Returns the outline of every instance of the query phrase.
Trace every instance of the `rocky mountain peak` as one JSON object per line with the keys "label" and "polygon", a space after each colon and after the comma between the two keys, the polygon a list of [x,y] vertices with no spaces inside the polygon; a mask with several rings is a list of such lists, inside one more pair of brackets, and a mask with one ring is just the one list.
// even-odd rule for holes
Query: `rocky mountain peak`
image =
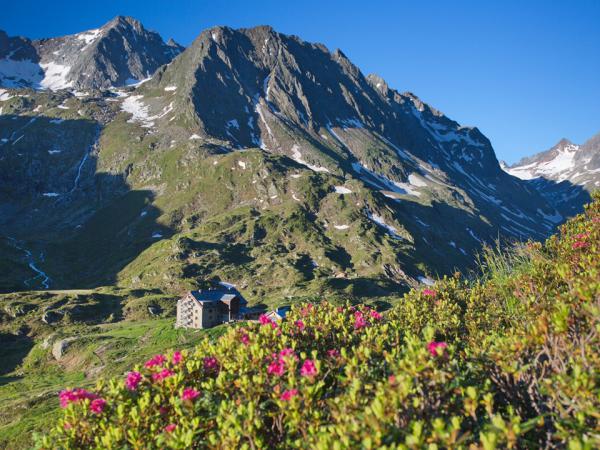
{"label": "rocky mountain peak", "polygon": [[563,138],[558,141],[558,143],[552,148],[561,148],[574,145],[570,140],[566,138]]}
{"label": "rocky mountain peak", "polygon": [[568,139],[563,138],[550,149],[522,159],[511,167],[503,167],[504,170],[510,174],[527,181],[558,208],[564,216],[578,212],[579,205],[585,202],[588,197],[587,191],[592,191],[600,188],[600,134],[592,138],[582,145],[577,145]]}
{"label": "rocky mountain peak", "polygon": [[139,32],[143,32],[144,28],[140,21],[132,17],[128,16],[123,16],[119,15],[114,18],[105,24],[102,28],[125,27],[130,27],[134,29]]}
{"label": "rocky mountain peak", "polygon": [[382,95],[387,96],[390,89],[387,83],[383,78],[376,74],[369,74],[366,78],[367,80],[373,88],[379,91]]}
{"label": "rocky mountain peak", "polygon": [[21,38],[10,38],[4,33],[0,35],[0,76],[0,85],[6,87],[32,87],[38,89],[58,90],[68,88],[80,90],[103,89],[130,84],[150,76],[162,65],[167,64],[184,49],[175,43],[166,44],[158,33],[145,29],[139,21],[130,17],[118,16],[99,28],[61,37],[31,41]]}

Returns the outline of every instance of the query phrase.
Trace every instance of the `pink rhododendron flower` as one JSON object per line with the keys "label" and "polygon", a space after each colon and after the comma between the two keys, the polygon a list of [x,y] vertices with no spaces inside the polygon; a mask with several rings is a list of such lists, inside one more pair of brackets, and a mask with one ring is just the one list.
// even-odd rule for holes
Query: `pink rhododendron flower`
{"label": "pink rhododendron flower", "polygon": [[300,374],[303,376],[308,377],[312,377],[316,375],[317,373],[317,369],[315,364],[313,360],[309,359],[305,360],[300,370]]}
{"label": "pink rhododendron flower", "polygon": [[[431,341],[427,346],[428,351],[429,351],[432,356],[439,356],[440,354],[444,355],[444,351],[447,347],[447,343],[445,342],[439,342]],[[438,349],[442,350],[440,351],[442,352],[438,353]]]}
{"label": "pink rhododendron flower", "polygon": [[174,365],[178,365],[183,359],[183,356],[181,352],[179,351],[175,351],[173,354],[172,358],[172,362]]}
{"label": "pink rhododendron flower", "polygon": [[246,333],[242,333],[240,340],[244,345],[248,345],[250,341],[249,335]]}
{"label": "pink rhododendron flower", "polygon": [[586,239],[589,237],[589,233],[580,233],[575,236],[575,238],[579,240]]}
{"label": "pink rhododendron flower", "polygon": [[261,325],[265,325],[270,324],[272,323],[271,319],[264,314],[261,314],[259,318],[259,321]]}
{"label": "pink rhododendron flower", "polygon": [[575,241],[577,242],[573,243],[572,248],[575,249],[584,248],[588,246],[588,243],[583,241]]}
{"label": "pink rhododendron flower", "polygon": [[174,375],[174,371],[164,368],[166,369],[162,369],[160,372],[154,373],[151,378],[155,381],[161,381]]}
{"label": "pink rhododendron flower", "polygon": [[297,361],[299,359],[292,348],[285,348],[281,350],[279,354],[279,359],[282,360],[287,357],[291,357]]}
{"label": "pink rhododendron flower", "polygon": [[136,371],[132,371],[127,374],[125,382],[125,385],[128,390],[136,390],[138,385],[141,382],[142,378],[142,374]]}
{"label": "pink rhododendron flower", "polygon": [[183,391],[181,395],[181,399],[185,401],[192,401],[198,397],[199,395],[200,397],[200,392],[197,390],[193,388],[188,387],[183,390]]}
{"label": "pink rhododendron flower", "polygon": [[203,361],[203,365],[205,370],[211,371],[215,371],[219,369],[219,365],[218,360],[214,357],[205,357]]}
{"label": "pink rhododendron flower", "polygon": [[72,428],[72,426],[69,422],[65,422],[63,425],[63,428],[66,430],[68,430]]}
{"label": "pink rhododendron flower", "polygon": [[86,399],[93,400],[99,397],[98,396],[85,390],[85,389],[76,388],[71,390],[67,389],[60,392],[59,395],[60,406],[65,409],[70,403],[74,403]]}
{"label": "pink rhododendron flower", "polygon": [[283,392],[280,396],[280,399],[284,401],[289,401],[294,397],[298,395],[298,390],[296,389],[290,389],[292,390],[287,390]]}
{"label": "pink rhododendron flower", "polygon": [[301,320],[297,320],[295,323],[295,324],[299,331],[303,331],[305,329],[305,325],[303,321]]}
{"label": "pink rhododendron flower", "polygon": [[105,400],[101,398],[97,398],[93,400],[92,400],[89,407],[90,411],[95,414],[101,414],[104,409],[106,405],[106,400]]}
{"label": "pink rhododendron flower", "polygon": [[435,290],[429,289],[425,289],[422,291],[423,295],[431,297],[436,297],[437,293]]}
{"label": "pink rhododendron flower", "polygon": [[393,374],[388,377],[388,382],[392,385],[394,385],[396,383],[396,379],[395,374],[394,376]]}
{"label": "pink rhododendron flower", "polygon": [[152,368],[158,366],[162,366],[167,360],[165,356],[161,354],[158,354],[153,357],[145,363],[145,367],[148,368]]}
{"label": "pink rhododendron flower", "polygon": [[173,423],[171,423],[164,427],[165,432],[170,433],[174,431],[176,429],[177,425]]}
{"label": "pink rhododendron flower", "polygon": [[356,329],[360,329],[366,327],[368,324],[362,313],[363,312],[358,311],[356,312],[355,313],[355,317],[354,328]]}
{"label": "pink rhododendron flower", "polygon": [[283,361],[279,360],[274,360],[276,361],[271,362],[267,368],[267,373],[271,375],[282,376],[285,372],[285,365]]}
{"label": "pink rhododendron flower", "polygon": [[370,315],[373,319],[377,320],[381,320],[383,316],[378,312],[374,310],[372,310],[371,312],[370,310]]}

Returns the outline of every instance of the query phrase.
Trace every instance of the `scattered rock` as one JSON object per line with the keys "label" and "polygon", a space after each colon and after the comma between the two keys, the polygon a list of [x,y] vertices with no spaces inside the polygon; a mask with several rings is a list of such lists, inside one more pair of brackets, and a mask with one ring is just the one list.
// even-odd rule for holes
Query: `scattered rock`
{"label": "scattered rock", "polygon": [[71,337],[69,338],[61,339],[53,344],[52,349],[52,354],[57,361],[60,360],[67,350],[71,343],[78,339],[75,337]]}
{"label": "scattered rock", "polygon": [[54,332],[45,338],[42,343],[41,346],[43,349],[48,349],[52,344],[53,339],[54,341],[55,336]]}
{"label": "scattered rock", "polygon": [[101,365],[90,368],[88,371],[85,372],[85,377],[88,378],[94,378],[98,376],[102,371],[105,367],[104,365]]}

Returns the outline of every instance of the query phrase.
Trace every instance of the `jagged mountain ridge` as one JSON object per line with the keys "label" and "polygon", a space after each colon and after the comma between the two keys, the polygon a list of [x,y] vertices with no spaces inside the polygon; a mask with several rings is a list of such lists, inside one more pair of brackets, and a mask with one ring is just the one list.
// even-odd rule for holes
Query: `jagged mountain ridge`
{"label": "jagged mountain ridge", "polygon": [[184,49],[171,40],[166,44],[157,33],[145,29],[140,22],[132,18],[119,16],[109,22],[102,27],[63,37],[35,40],[19,37],[9,37],[5,32],[0,30],[0,87],[29,87],[56,90],[67,88],[79,90],[102,89],[134,83],[146,78],[153,74],[158,67],[169,62]]}
{"label": "jagged mountain ridge", "polygon": [[[240,30],[218,27],[204,32],[176,61],[160,70],[141,91],[149,94],[151,104],[154,89],[163,94],[170,89],[168,106],[183,117],[184,123],[198,126],[196,134],[210,140],[217,137],[230,149],[255,145],[274,153],[282,153],[316,171],[351,173],[383,191],[404,195],[418,188],[410,180],[427,174],[443,183],[451,177],[457,188],[471,190],[479,203],[506,203],[505,207],[528,209],[532,192],[519,193],[523,186],[504,174],[500,168],[490,143],[476,128],[463,127],[409,93],[403,94],[389,88],[376,74],[365,78],[340,50],[331,53],[322,45],[303,42],[299,38],[282,35],[267,27]],[[539,203],[545,215],[537,217],[543,222],[555,213],[552,207]],[[498,214],[497,223],[514,221]],[[507,210],[504,215],[515,215],[515,211]]]}
{"label": "jagged mountain ridge", "polygon": [[582,204],[589,200],[589,193],[600,187],[600,134],[597,134],[581,145],[577,145],[566,139],[562,139],[550,149],[525,158],[510,166],[502,163],[502,168],[508,173],[528,182],[560,210],[569,215],[579,212]]}
{"label": "jagged mountain ridge", "polygon": [[[223,26],[204,31],[191,46],[139,87],[83,94],[66,88],[52,93],[13,88],[0,93],[0,170],[9,175],[0,181],[0,233],[29,251],[29,262],[52,279],[52,286],[96,286],[100,283],[177,289],[214,276],[253,289],[248,296],[294,295],[300,292],[346,292],[353,295],[386,295],[427,276],[469,266],[476,251],[499,237],[512,239],[543,238],[564,218],[534,189],[501,170],[489,141],[475,128],[463,127],[409,93],[400,94],[375,75],[365,77],[341,51],[329,52],[325,46],[278,33],[269,27],[235,30]],[[33,272],[28,287],[40,287],[41,276]]]}

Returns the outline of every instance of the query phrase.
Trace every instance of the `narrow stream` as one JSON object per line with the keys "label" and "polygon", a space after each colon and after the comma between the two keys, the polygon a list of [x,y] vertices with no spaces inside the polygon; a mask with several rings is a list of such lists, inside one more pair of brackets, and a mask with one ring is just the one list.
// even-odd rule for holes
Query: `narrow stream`
{"label": "narrow stream", "polygon": [[99,143],[99,139],[100,133],[98,132],[95,138],[93,143],[84,152],[84,154],[80,162],[77,167],[77,172],[73,182],[73,185],[68,194],[72,193],[78,188],[80,179],[81,179],[82,170],[89,156],[95,151],[96,151]]}
{"label": "narrow stream", "polygon": [[74,192],[77,189],[79,181],[81,177],[81,173],[84,165],[88,157],[89,153],[91,150],[87,151],[87,150],[78,166],[76,176],[74,180],[72,189],[68,192],[70,193]]}
{"label": "narrow stream", "polygon": [[[47,274],[36,265],[36,260],[31,251],[23,247],[22,242],[19,241],[11,237],[7,237],[7,239],[14,248],[19,250],[23,252],[27,263],[29,268],[34,271],[37,275],[28,279],[24,281],[25,286],[30,287],[32,282],[39,279],[42,285],[45,289],[49,289],[52,280]],[[43,252],[39,259],[43,261]]]}

